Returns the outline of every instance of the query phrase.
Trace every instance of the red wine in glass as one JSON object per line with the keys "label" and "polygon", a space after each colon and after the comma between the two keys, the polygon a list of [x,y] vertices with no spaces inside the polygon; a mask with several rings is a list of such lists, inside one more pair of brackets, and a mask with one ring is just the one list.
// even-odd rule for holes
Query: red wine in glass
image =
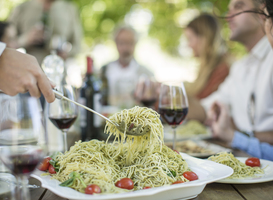
{"label": "red wine in glass", "polygon": [[77,117],[77,115],[67,115],[63,116],[53,116],[49,117],[50,120],[57,128],[62,130],[63,129],[69,129],[70,127],[75,121]]}
{"label": "red wine in glass", "polygon": [[38,164],[39,164],[43,157],[42,150],[39,148],[31,146],[25,146],[25,148],[31,149],[31,152],[21,153],[9,153],[3,153],[1,156],[1,158],[3,162],[11,171],[14,175],[16,175],[29,174],[33,172]]}
{"label": "red wine in glass", "polygon": [[180,124],[185,118],[186,117],[188,112],[188,108],[187,107],[185,108],[174,109],[168,108],[159,108],[159,112],[161,116],[168,124],[172,126],[176,126]]}

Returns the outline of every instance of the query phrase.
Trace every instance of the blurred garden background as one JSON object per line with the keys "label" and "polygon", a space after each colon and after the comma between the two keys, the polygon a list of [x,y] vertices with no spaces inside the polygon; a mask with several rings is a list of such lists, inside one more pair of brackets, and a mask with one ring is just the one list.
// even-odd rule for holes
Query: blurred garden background
{"label": "blurred garden background", "polygon": [[[116,25],[123,24],[130,25],[135,28],[139,35],[139,41],[136,47],[135,57],[138,62],[147,67],[154,72],[155,76],[158,81],[173,80],[190,81],[194,80],[198,64],[196,60],[192,57],[192,53],[187,44],[183,31],[188,22],[202,12],[213,13],[218,16],[224,16],[227,10],[229,0],[71,0],[78,8],[84,34],[81,53],[76,58],[76,65],[82,75],[86,71],[85,62],[85,57],[87,54],[93,56],[96,70],[105,64],[116,59],[118,55],[113,38],[112,34]],[[244,48],[237,43],[229,41],[229,29],[224,19],[220,19],[223,26],[222,35],[228,43],[228,47],[235,58],[243,56],[245,52]],[[0,0],[0,20],[6,20],[13,8],[26,0]],[[75,84],[78,88],[81,86],[81,81],[77,80]]]}

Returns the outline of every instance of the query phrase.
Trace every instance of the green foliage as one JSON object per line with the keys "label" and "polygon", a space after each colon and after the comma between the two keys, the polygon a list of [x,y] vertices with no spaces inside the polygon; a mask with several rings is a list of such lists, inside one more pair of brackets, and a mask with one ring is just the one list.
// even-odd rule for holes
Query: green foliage
{"label": "green foliage", "polygon": [[[214,13],[219,16],[222,16],[226,12],[229,1],[227,0],[69,0],[78,6],[84,32],[85,42],[88,46],[92,46],[98,43],[106,41],[111,35],[116,25],[123,23],[126,15],[137,5],[145,9],[149,9],[153,16],[153,18],[149,30],[149,35],[159,41],[163,50],[173,55],[177,55],[177,48],[179,44],[180,37],[183,31],[181,24],[178,23],[179,16],[188,8],[195,9],[199,9],[200,11]],[[1,0],[0,11],[0,20],[5,20],[8,16],[12,8],[25,0]],[[242,47],[240,45],[229,42],[228,44],[233,52],[244,52]],[[228,36],[229,30],[227,26],[224,26],[223,33],[224,37],[228,40]]]}

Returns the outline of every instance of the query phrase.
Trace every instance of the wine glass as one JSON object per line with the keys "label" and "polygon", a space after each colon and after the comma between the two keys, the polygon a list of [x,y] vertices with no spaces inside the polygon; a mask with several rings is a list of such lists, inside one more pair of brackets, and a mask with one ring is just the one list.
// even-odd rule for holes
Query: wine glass
{"label": "wine glass", "polygon": [[175,151],[176,135],[176,127],[183,122],[188,112],[188,102],[186,92],[184,86],[182,82],[166,82],[161,84],[159,102],[159,112],[162,118],[172,127],[174,136],[173,137],[173,148]]}
{"label": "wine glass", "polygon": [[16,193],[12,192],[12,199],[23,200],[30,200],[29,192],[27,186],[29,176],[47,153],[47,135],[43,126],[42,109],[39,100],[33,97],[19,95],[15,97],[11,97],[7,95],[1,95],[0,100],[0,159],[16,178],[17,182]]}
{"label": "wine glass", "polygon": [[[57,99],[52,103],[47,105],[47,113],[50,120],[56,127],[62,131],[63,136],[64,152],[68,150],[67,143],[67,132],[71,126],[75,121],[78,115],[78,109],[76,105],[75,104],[68,101],[62,99],[62,100]],[[66,97],[72,100],[76,101],[75,93],[71,85],[64,84],[64,85],[59,86],[58,91],[62,92]]]}
{"label": "wine glass", "polygon": [[134,93],[136,100],[140,102],[146,107],[153,107],[153,106],[157,100],[158,95],[157,94],[157,84],[154,78],[148,76],[144,74],[139,77],[137,85]]}

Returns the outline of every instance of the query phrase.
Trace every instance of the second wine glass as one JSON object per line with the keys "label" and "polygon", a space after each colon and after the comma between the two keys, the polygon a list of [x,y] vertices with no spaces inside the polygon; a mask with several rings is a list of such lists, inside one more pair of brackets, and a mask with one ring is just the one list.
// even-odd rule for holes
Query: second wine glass
{"label": "second wine glass", "polygon": [[134,94],[136,100],[140,102],[146,107],[148,107],[153,108],[155,103],[156,103],[158,97],[157,88],[157,83],[153,77],[150,77],[145,74],[144,74],[142,75],[141,75],[138,81]]}
{"label": "second wine glass", "polygon": [[[64,152],[68,150],[67,141],[67,132],[72,125],[75,121],[78,115],[78,110],[77,106],[73,103],[63,100],[56,99],[55,101],[47,106],[48,113],[47,113],[50,120],[56,127],[62,131],[63,136]],[[72,100],[76,101],[76,98],[75,93],[71,85],[62,85],[58,90],[63,93],[66,97]]]}
{"label": "second wine glass", "polygon": [[183,122],[188,112],[188,102],[186,92],[184,86],[182,82],[166,82],[161,84],[159,102],[159,112],[164,121],[165,121],[172,127],[173,131],[173,150],[175,150],[176,136],[176,127]]}

